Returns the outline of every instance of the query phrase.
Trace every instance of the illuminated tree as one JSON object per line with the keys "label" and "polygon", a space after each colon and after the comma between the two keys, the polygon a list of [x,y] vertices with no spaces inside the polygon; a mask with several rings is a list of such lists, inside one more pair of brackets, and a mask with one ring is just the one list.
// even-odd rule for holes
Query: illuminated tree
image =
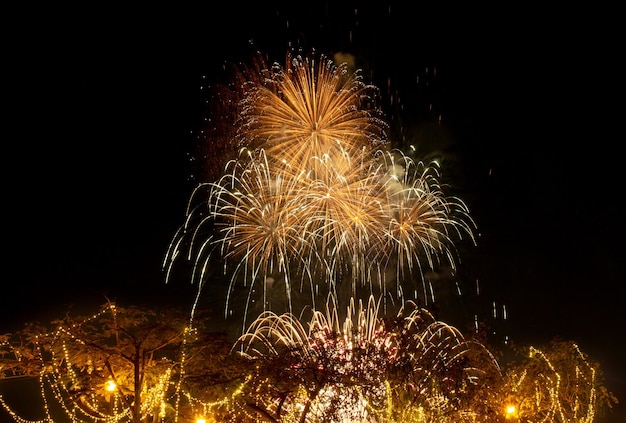
{"label": "illuminated tree", "polygon": [[392,322],[391,327],[396,334],[395,343],[398,350],[396,363],[390,367],[387,377],[392,387],[395,421],[444,422],[495,422],[500,411],[494,404],[494,395],[502,385],[502,371],[494,354],[478,336],[468,337],[455,327],[437,319],[426,309],[416,307],[410,301]]}
{"label": "illuminated tree", "polygon": [[595,362],[582,352],[575,342],[554,340],[544,348],[530,347],[525,349],[525,358],[518,363],[512,363],[507,367],[506,384],[503,388],[502,406],[509,419],[522,422],[581,423],[593,423],[597,415],[617,402],[616,397],[603,386],[603,379],[599,363]]}
{"label": "illuminated tree", "polygon": [[476,340],[466,338],[455,328],[435,319],[427,310],[415,307],[410,302],[396,318],[388,319],[378,315],[379,305],[371,297],[367,305],[352,303],[344,319],[331,302],[324,313],[313,311],[306,327],[294,316],[289,314],[277,315],[271,312],[263,313],[238,340],[238,349],[254,364],[253,371],[234,399],[233,414],[243,421],[256,421],[257,417],[277,422],[435,422],[493,422],[500,410],[493,406],[488,391],[498,391],[502,379],[499,366],[489,351]]}
{"label": "illuminated tree", "polygon": [[[4,336],[0,351],[0,376],[5,378],[30,377],[40,380],[44,421],[54,421],[59,409],[72,421],[93,422],[102,420],[134,423],[156,421],[165,418],[175,421],[181,416],[195,413],[192,399],[201,396],[208,398],[220,396],[222,391],[237,378],[237,367],[229,362],[230,343],[224,334],[209,332],[202,324],[207,321],[198,315],[195,326],[191,326],[188,314],[176,309],[159,311],[134,307],[120,307],[108,301],[96,314],[88,317],[67,314],[64,318],[51,322],[51,328],[36,324],[29,324],[19,333]],[[6,411],[19,421],[19,417],[4,400],[0,399]]]}

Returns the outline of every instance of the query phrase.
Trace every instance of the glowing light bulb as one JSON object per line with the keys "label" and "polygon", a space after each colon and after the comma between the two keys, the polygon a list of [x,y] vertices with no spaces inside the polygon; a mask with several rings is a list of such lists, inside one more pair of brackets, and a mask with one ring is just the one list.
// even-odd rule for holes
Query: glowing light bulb
{"label": "glowing light bulb", "polygon": [[105,384],[105,388],[108,392],[112,392],[116,390],[116,383],[112,380],[108,380]]}
{"label": "glowing light bulb", "polygon": [[516,418],[517,416],[517,409],[515,405],[507,405],[506,407],[506,411],[505,418],[507,419]]}

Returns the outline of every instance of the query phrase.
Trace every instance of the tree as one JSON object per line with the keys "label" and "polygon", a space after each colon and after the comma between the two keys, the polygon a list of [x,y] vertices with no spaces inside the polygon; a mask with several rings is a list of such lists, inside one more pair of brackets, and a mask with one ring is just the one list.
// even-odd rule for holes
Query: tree
{"label": "tree", "polygon": [[326,313],[314,310],[306,328],[296,316],[287,313],[280,315],[269,312],[262,314],[238,340],[244,356],[254,363],[253,370],[237,399],[241,410],[254,418],[234,421],[302,422],[343,421],[412,422],[492,422],[500,410],[491,403],[487,392],[500,389],[500,369],[492,354],[477,340],[467,339],[455,328],[435,319],[427,310],[407,305],[397,317],[389,319],[378,316],[378,305],[371,296],[367,305],[352,303],[345,320],[340,319],[332,304],[328,303]]}
{"label": "tree", "polygon": [[[175,421],[183,414],[190,415],[194,413],[193,395],[201,395],[207,398],[218,395],[228,383],[237,379],[236,366],[229,365],[230,345],[225,334],[210,332],[205,328],[207,317],[197,316],[191,326],[189,315],[179,309],[153,310],[134,307],[121,307],[108,300],[93,316],[74,316],[70,313],[46,326],[30,323],[17,333],[3,335],[0,339],[0,378],[39,378],[46,421],[52,421],[60,409],[71,421],[91,421],[111,417],[112,421],[140,423],[165,419]],[[0,397],[3,407],[14,416],[10,406]]]}
{"label": "tree", "polygon": [[617,399],[603,384],[603,377],[599,363],[592,360],[583,352],[575,342],[555,339],[544,348],[531,347],[525,348],[526,357],[518,363],[514,362],[507,367],[506,382],[502,392],[505,397],[503,401],[510,406],[509,417],[519,422],[544,421],[559,423],[573,422],[593,423],[598,412],[617,403]]}

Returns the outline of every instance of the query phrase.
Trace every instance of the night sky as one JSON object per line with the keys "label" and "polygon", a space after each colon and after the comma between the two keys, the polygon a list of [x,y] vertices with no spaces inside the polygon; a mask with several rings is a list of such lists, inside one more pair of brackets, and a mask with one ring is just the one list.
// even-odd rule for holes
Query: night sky
{"label": "night sky", "polygon": [[390,95],[401,98],[405,109],[387,108],[390,120],[402,118],[411,135],[424,122],[440,117],[443,136],[423,147],[445,153],[453,187],[470,208],[480,234],[477,247],[468,251],[467,262],[480,281],[485,316],[494,302],[507,307],[509,317],[503,329],[517,343],[544,343],[556,337],[578,342],[582,350],[601,363],[608,388],[621,399],[610,421],[623,421],[626,414],[626,345],[623,177],[618,119],[622,119],[616,34],[611,11],[571,10],[564,14],[529,10],[449,10],[443,7],[361,6],[356,1],[340,7],[331,2],[309,3],[305,12],[279,3],[260,2],[256,5],[226,4],[219,12],[208,7],[185,11],[161,10],[47,10],[16,12],[14,30],[5,40],[4,63],[5,136],[4,259],[1,332],[12,330],[26,321],[60,315],[69,305],[102,304],[103,294],[123,301],[148,304],[189,303],[194,290],[184,278],[166,285],[161,267],[169,242],[183,220],[188,197],[199,180],[190,158],[195,157],[200,132],[204,129],[206,86],[221,80],[224,62],[247,62],[255,48],[282,63],[289,45],[328,54],[342,51],[356,56],[388,105]]}

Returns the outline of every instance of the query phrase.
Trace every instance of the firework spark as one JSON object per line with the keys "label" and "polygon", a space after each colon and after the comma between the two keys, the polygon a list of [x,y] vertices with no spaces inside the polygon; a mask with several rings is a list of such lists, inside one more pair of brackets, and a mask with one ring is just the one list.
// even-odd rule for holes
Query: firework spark
{"label": "firework spark", "polygon": [[343,321],[333,301],[328,301],[325,312],[313,311],[306,329],[297,317],[290,314],[279,315],[269,312],[262,314],[239,339],[237,345],[246,356],[257,362],[258,373],[243,392],[265,393],[255,398],[264,410],[281,421],[288,415],[299,421],[396,421],[401,410],[408,407],[431,416],[443,412],[459,421],[468,421],[459,416],[472,411],[489,378],[499,377],[500,370],[496,361],[484,346],[475,341],[466,339],[455,328],[436,320],[424,309],[405,310],[394,319],[386,320],[379,316],[380,303],[371,297],[365,307],[361,301],[357,307],[352,300]]}

